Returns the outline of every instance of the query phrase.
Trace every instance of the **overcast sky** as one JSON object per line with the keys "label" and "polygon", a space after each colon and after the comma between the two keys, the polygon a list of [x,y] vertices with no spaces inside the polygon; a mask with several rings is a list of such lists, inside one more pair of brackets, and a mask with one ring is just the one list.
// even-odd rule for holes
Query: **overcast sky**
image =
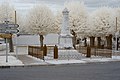
{"label": "overcast sky", "polygon": [[[74,1],[72,0],[0,0],[0,3],[5,3],[5,1],[8,1],[9,3],[14,5],[17,11],[23,12],[27,12],[34,4],[44,4],[48,6],[55,14],[56,12],[57,11],[62,8],[63,8],[65,2],[68,1]],[[85,5],[86,5],[88,10],[90,11],[94,11],[96,9],[101,6],[105,6],[116,7],[120,7],[120,0],[73,0],[76,1],[84,1]]]}

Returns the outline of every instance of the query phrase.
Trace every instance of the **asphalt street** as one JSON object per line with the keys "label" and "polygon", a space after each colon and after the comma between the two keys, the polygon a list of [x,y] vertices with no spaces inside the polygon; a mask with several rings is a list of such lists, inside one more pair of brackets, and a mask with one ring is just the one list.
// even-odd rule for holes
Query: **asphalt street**
{"label": "asphalt street", "polygon": [[94,63],[80,64],[76,64],[62,65],[58,65],[54,66],[56,65],[46,66],[41,66],[25,67],[16,67],[4,68],[0,68],[0,80],[120,80],[120,62],[106,62],[104,63]]}

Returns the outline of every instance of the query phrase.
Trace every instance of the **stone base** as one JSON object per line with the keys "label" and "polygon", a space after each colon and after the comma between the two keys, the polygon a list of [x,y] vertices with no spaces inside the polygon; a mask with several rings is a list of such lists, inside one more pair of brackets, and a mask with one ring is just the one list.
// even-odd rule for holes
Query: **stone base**
{"label": "stone base", "polygon": [[59,42],[60,40],[59,44],[59,48],[73,48],[72,37],[71,35],[60,35],[60,38]]}
{"label": "stone base", "polygon": [[78,50],[72,50],[74,49],[71,50],[68,49],[64,50],[58,50],[58,59],[64,60],[69,59],[67,60],[71,59],[75,59],[80,60],[82,58],[82,54],[77,51]]}
{"label": "stone base", "polygon": [[[79,60],[83,58],[82,53],[80,53],[76,50],[74,49],[58,49],[58,59],[61,60],[68,60],[72,59]],[[46,59],[54,59],[54,52],[52,51],[50,51],[45,58]]]}

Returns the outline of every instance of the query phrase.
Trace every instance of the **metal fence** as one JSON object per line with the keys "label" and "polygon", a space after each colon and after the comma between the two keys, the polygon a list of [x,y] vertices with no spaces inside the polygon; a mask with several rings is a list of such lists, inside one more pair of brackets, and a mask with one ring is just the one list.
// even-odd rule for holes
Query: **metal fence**
{"label": "metal fence", "polygon": [[41,47],[37,46],[28,46],[28,55],[29,55],[42,59],[44,59],[43,50],[42,51]]}
{"label": "metal fence", "polygon": [[[58,59],[69,59],[67,60],[72,59],[81,59],[83,57],[87,56],[87,47],[82,46],[78,46],[77,49],[78,50],[70,49],[59,49],[58,52]],[[95,47],[89,47],[91,48],[90,53],[90,55],[97,57],[100,57],[98,56],[103,57],[111,58],[112,56],[112,50],[108,49],[102,49]],[[41,47],[37,46],[28,46],[28,54],[35,57],[42,59],[44,59],[44,51],[43,53],[44,48],[42,51]],[[54,53],[54,46],[47,46],[47,55],[46,56],[52,59],[54,59],[55,54]]]}
{"label": "metal fence", "polygon": [[94,52],[96,52],[95,56],[99,56],[111,58],[112,56],[112,50],[108,49],[96,49],[96,51]]}
{"label": "metal fence", "polygon": [[[91,48],[91,52],[90,52],[92,56],[94,56],[99,57],[97,56],[103,57],[107,57],[111,58],[112,56],[112,50],[110,49],[102,49],[95,47],[89,47]],[[81,46],[77,46],[77,48],[78,52],[84,54],[85,57],[87,54],[87,47]]]}

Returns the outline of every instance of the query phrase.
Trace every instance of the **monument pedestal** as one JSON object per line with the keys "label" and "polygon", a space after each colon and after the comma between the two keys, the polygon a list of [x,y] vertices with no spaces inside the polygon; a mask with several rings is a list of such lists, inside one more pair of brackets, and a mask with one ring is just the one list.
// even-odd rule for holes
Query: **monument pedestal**
{"label": "monument pedestal", "polygon": [[69,48],[67,49],[73,48],[72,39],[72,35],[64,35],[62,34],[61,33],[60,38],[59,48]]}
{"label": "monument pedestal", "polygon": [[73,48],[72,37],[71,33],[70,35],[69,22],[69,12],[67,8],[65,8],[62,13],[63,13],[63,20],[61,28],[61,33],[59,37],[59,48],[64,48],[68,49]]}
{"label": "monument pedestal", "polygon": [[80,59],[81,57],[80,53],[76,50],[73,48],[73,43],[72,39],[73,35],[70,33],[69,24],[69,10],[68,12],[67,8],[65,8],[62,13],[63,13],[63,20],[61,28],[61,33],[59,37],[59,44],[58,49],[59,47],[58,52],[58,59]]}

